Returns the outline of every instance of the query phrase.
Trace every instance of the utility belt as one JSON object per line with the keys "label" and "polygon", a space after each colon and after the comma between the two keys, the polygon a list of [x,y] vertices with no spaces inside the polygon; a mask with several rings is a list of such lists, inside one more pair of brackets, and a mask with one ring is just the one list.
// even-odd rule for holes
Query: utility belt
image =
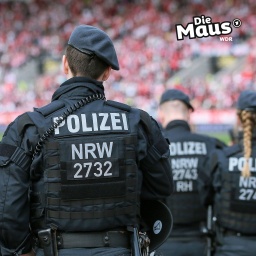
{"label": "utility belt", "polygon": [[256,237],[256,234],[247,234],[238,232],[234,230],[232,230],[225,228],[221,227],[218,225],[216,225],[216,240],[217,244],[222,245],[224,244],[224,238],[229,236],[244,237]]}
{"label": "utility belt", "polygon": [[121,247],[131,249],[131,233],[127,231],[118,231],[96,232],[90,232],[62,233],[55,230],[51,228],[48,229],[42,230],[38,232],[38,240],[37,247],[44,249],[44,256],[58,256],[58,249],[82,248],[88,248],[109,247]]}
{"label": "utility belt", "polygon": [[228,229],[223,229],[222,234],[223,232],[223,236],[231,236],[246,237],[256,237],[256,233],[254,234],[247,234],[243,233]]}
{"label": "utility belt", "polygon": [[[56,239],[57,247],[58,249],[81,248],[105,247],[119,247],[130,248],[130,242],[128,232],[118,231],[109,231],[107,232],[103,232],[73,233],[61,233],[56,235]],[[44,243],[39,243],[39,246],[42,247],[44,246]]]}
{"label": "utility belt", "polygon": [[168,239],[168,241],[173,242],[184,242],[201,241],[199,242],[205,241],[205,237],[201,237],[203,236],[199,237],[200,236],[194,237],[186,237],[188,236],[182,237],[176,237],[170,236]]}
{"label": "utility belt", "polygon": [[199,239],[203,238],[207,236],[208,236],[208,230],[205,223],[203,222],[201,223],[199,223],[191,225],[174,225],[173,228],[170,238],[177,240],[189,240],[198,238]]}
{"label": "utility belt", "polygon": [[173,231],[170,236],[177,237],[185,237],[183,236],[190,237],[199,237],[204,235],[201,230],[200,231],[198,227],[198,230],[192,230],[184,229],[178,230],[180,229],[175,229],[175,226],[173,230]]}
{"label": "utility belt", "polygon": [[131,249],[133,256],[140,256],[149,255],[149,248],[150,240],[146,233],[138,232],[137,228],[132,228],[131,230],[123,231],[116,231],[94,232],[79,232],[71,233],[73,232],[62,233],[58,231],[55,227],[50,227],[52,228],[45,229],[38,232],[38,239],[36,244],[38,248],[42,248],[45,256],[58,256],[58,249],[83,248],[88,248],[111,247],[120,247],[124,248]]}

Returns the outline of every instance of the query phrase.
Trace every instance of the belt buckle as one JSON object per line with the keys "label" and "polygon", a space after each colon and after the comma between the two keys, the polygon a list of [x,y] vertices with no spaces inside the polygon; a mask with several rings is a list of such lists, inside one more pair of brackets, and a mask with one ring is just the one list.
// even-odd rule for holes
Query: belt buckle
{"label": "belt buckle", "polygon": [[109,234],[107,231],[104,235],[103,241],[105,245],[105,247],[109,247],[110,245],[110,239]]}
{"label": "belt buckle", "polygon": [[61,234],[62,233],[58,233],[57,231],[56,237],[56,241],[58,249],[63,249],[63,238]]}

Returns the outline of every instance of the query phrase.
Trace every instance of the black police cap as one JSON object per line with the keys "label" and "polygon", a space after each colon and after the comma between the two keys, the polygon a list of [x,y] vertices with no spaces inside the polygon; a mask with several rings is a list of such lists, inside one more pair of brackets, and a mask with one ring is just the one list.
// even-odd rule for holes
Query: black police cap
{"label": "black police cap", "polygon": [[194,111],[194,109],[190,102],[188,95],[187,95],[181,91],[176,89],[168,89],[170,90],[166,90],[162,95],[160,99],[160,105],[164,103],[165,102],[175,100],[179,100],[185,103],[188,107],[190,109],[193,111]]}
{"label": "black police cap", "polygon": [[69,39],[68,44],[81,52],[87,54],[95,54],[99,58],[111,66],[111,68],[115,70],[119,70],[119,65],[115,49],[112,41],[107,34],[103,31],[95,27],[87,25],[78,25],[71,34]]}
{"label": "black police cap", "polygon": [[256,92],[254,91],[248,90],[243,90],[239,96],[237,103],[237,109],[241,110],[256,111]]}

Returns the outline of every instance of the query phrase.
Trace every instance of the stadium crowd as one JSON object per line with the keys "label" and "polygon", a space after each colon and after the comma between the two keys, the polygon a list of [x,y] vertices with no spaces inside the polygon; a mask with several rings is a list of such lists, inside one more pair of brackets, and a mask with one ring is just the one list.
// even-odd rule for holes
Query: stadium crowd
{"label": "stadium crowd", "polygon": [[[209,1],[193,0],[172,1],[166,0],[129,0],[124,1],[112,0],[83,1],[63,0],[26,0],[22,1],[6,1],[0,3],[0,65],[0,112],[10,112],[18,109],[22,111],[30,110],[34,107],[43,105],[50,101],[52,93],[64,79],[60,66],[61,58],[65,48],[64,42],[66,42],[74,26],[80,24],[86,24],[100,27],[108,33],[114,41],[116,47],[120,65],[120,72],[113,71],[113,75],[104,86],[111,87],[111,93],[106,94],[108,99],[119,100],[146,110],[154,114],[160,96],[168,84],[168,79],[182,69],[193,65],[193,61],[203,55],[210,56],[230,55],[235,56],[245,56],[246,60],[244,65],[240,70],[230,74],[221,76],[218,80],[209,74],[204,78],[194,78],[182,85],[178,80],[174,87],[181,89],[191,95],[195,107],[209,108],[231,108],[241,90],[255,88],[256,54],[256,2],[252,0],[244,1],[234,0],[230,1],[226,0]],[[183,26],[192,21],[192,17],[201,15],[210,16],[213,22],[231,21],[238,17],[242,22],[242,27],[233,29],[232,34],[233,41],[221,42],[218,37],[210,37],[202,39],[188,39],[177,41],[175,30],[175,24],[182,24]],[[32,59],[37,59],[40,65],[38,78],[29,82],[18,80],[16,74],[17,70]],[[59,63],[55,72],[46,72],[45,61],[47,57]]]}

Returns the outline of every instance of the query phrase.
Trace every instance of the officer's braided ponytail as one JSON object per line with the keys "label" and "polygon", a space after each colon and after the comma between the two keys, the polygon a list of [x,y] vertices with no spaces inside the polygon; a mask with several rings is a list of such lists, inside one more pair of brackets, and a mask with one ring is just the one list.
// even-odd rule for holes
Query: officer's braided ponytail
{"label": "officer's braided ponytail", "polygon": [[245,165],[243,166],[242,175],[242,176],[247,177],[248,177],[252,174],[250,172],[249,157],[250,159],[252,149],[251,148],[252,132],[255,125],[256,116],[255,112],[248,111],[244,110],[238,112],[238,115],[241,121],[243,128],[243,141],[244,149]]}

